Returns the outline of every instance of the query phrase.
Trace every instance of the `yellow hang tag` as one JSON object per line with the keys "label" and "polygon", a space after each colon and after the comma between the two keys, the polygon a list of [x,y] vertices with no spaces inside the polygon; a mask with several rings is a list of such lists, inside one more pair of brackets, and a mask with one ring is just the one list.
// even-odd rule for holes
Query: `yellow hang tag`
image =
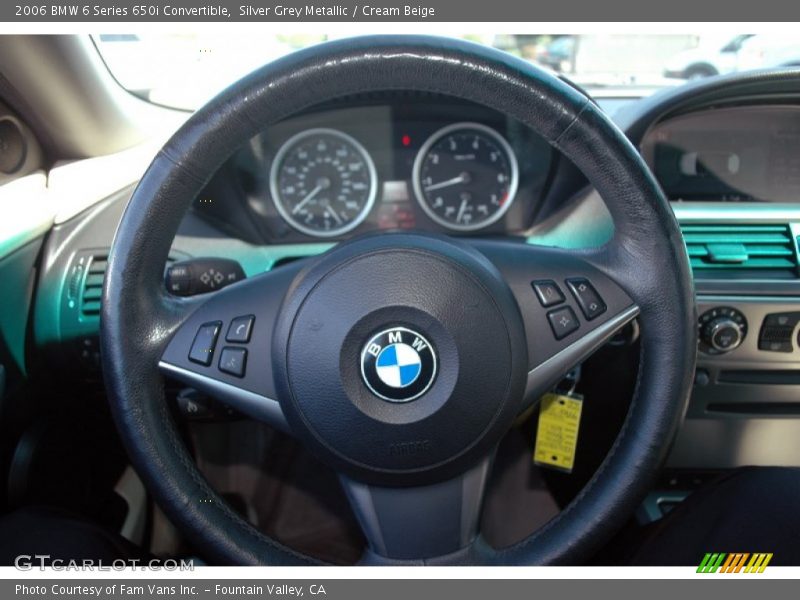
{"label": "yellow hang tag", "polygon": [[578,437],[583,398],[578,394],[566,395],[549,393],[542,396],[533,460],[535,464],[569,472],[573,470]]}

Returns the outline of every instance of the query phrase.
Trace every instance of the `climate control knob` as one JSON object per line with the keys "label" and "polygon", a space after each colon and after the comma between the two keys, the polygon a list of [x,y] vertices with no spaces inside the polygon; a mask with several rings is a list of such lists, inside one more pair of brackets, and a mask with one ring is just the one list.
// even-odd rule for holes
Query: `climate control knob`
{"label": "climate control knob", "polygon": [[747,323],[744,315],[736,309],[729,307],[718,307],[705,312],[699,319],[700,335],[700,350],[707,354],[721,354],[729,352],[740,346],[747,333]]}
{"label": "climate control knob", "polygon": [[741,341],[741,332],[738,324],[731,320],[726,318],[718,318],[710,323],[707,327],[706,339],[708,344],[715,349],[721,352],[726,352],[734,349],[740,345]]}

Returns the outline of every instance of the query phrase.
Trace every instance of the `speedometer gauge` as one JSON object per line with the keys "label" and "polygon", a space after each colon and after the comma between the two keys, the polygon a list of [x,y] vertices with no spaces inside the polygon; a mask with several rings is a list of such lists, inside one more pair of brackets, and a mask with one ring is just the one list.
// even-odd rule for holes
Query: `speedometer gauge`
{"label": "speedometer gauge", "polygon": [[417,199],[428,216],[441,225],[453,230],[468,231],[480,229],[498,221],[508,210],[515,197],[518,184],[518,165],[513,151],[507,141],[493,129],[478,123],[458,123],[444,128],[433,134],[421,148],[415,160],[413,171],[413,185]]}
{"label": "speedometer gauge", "polygon": [[377,190],[377,176],[373,161],[362,145],[348,134],[332,129],[317,128],[304,131],[287,140],[273,159],[270,175],[270,187],[272,198],[279,213],[294,228],[309,235],[320,237],[332,237],[351,231],[365,219],[374,203]]}

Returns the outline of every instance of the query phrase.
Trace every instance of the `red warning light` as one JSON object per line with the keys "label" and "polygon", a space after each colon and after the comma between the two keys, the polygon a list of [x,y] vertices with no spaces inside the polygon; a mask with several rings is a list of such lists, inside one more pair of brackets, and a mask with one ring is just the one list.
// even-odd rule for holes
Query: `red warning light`
{"label": "red warning light", "polygon": [[411,140],[410,136],[406,134],[402,136],[401,141],[403,146],[406,147],[410,146],[411,142]]}

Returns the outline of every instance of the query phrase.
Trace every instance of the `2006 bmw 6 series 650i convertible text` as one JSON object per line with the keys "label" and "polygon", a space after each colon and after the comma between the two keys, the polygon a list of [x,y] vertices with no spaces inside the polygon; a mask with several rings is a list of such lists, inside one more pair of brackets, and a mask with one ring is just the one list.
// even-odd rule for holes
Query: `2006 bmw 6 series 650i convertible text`
{"label": "2006 bmw 6 series 650i convertible text", "polygon": [[[538,66],[530,45],[547,45],[555,36],[502,36],[480,41],[418,36],[375,36],[314,43],[285,36],[248,51],[241,44],[200,64],[186,37],[105,35],[0,37],[0,426],[2,430],[0,560],[9,565],[21,554],[67,559],[197,558],[212,564],[698,564],[706,552],[730,549],[772,552],[774,564],[800,564],[795,502],[800,492],[799,352],[800,72],[791,68],[741,72],[684,84],[639,75],[635,87],[623,61],[603,78],[573,66],[560,75]],[[689,45],[691,36],[630,37],[631,53],[641,43],[666,59]]]}

